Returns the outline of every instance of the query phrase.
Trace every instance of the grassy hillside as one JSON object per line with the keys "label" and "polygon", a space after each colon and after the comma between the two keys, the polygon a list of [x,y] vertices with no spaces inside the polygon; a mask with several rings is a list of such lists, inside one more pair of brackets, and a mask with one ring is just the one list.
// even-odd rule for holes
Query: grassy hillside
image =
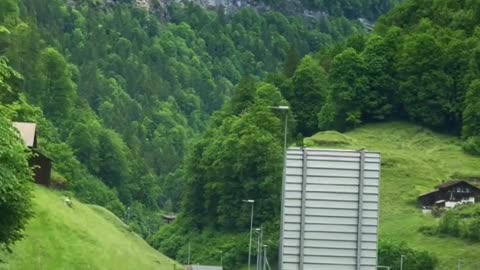
{"label": "grassy hillside", "polygon": [[[162,255],[152,248],[138,236],[130,232],[126,226],[117,217],[107,210],[98,206],[82,204],[75,200],[73,209],[66,206],[63,201],[61,194],[37,187],[34,192],[35,216],[28,225],[26,231],[26,238],[15,246],[13,255],[7,257],[8,264],[0,264],[0,269],[39,270],[62,270],[67,269],[71,270],[100,269],[141,269],[170,270],[174,269],[174,261]],[[180,264],[175,269],[181,269]]]}
{"label": "grassy hillside", "polygon": [[441,238],[424,236],[417,230],[423,225],[428,225],[436,222],[435,218],[424,216],[416,206],[415,201],[417,196],[431,190],[443,181],[455,178],[480,176],[480,159],[464,154],[461,149],[460,140],[454,137],[437,134],[427,129],[404,123],[383,124],[367,125],[346,134],[331,132],[319,133],[305,140],[308,146],[335,148],[359,149],[364,147],[370,150],[380,151],[382,155],[381,206],[380,238],[404,241],[416,248],[429,250],[436,254],[440,262],[439,269],[446,270],[457,269],[457,260],[462,258],[465,262],[463,270],[477,269],[475,264],[479,263],[480,244],[472,244],[465,241],[452,238]]}

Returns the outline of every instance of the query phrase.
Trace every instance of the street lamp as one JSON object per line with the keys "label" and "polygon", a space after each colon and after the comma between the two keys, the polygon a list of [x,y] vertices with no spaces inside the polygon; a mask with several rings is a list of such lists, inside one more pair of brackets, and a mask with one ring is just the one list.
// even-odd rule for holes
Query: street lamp
{"label": "street lamp", "polygon": [[283,166],[282,183],[281,206],[280,229],[280,238],[279,257],[278,255],[279,260],[279,264],[280,270],[282,266],[281,266],[283,250],[282,237],[283,239],[283,225],[284,207],[285,199],[284,197],[285,193],[286,171],[287,148],[288,121],[288,117],[289,107],[287,106],[277,106],[275,107],[270,107],[271,109],[280,111],[284,113],[285,114],[284,121],[284,150],[283,148],[284,155]]}
{"label": "street lamp", "polygon": [[268,247],[267,245],[263,245],[263,265],[262,270],[266,270],[267,268],[267,247]]}
{"label": "street lamp", "polygon": [[250,232],[249,247],[248,264],[248,270],[252,269],[251,268],[251,255],[252,239],[253,223],[254,205],[255,200],[251,200],[252,199],[248,200],[241,200],[246,203],[250,203],[251,205],[251,209],[250,226]]}
{"label": "street lamp", "polygon": [[257,228],[254,230],[258,233],[257,244],[257,257],[256,270],[261,270],[262,265],[261,256],[262,254],[261,247],[263,244],[263,235],[262,228]]}
{"label": "street lamp", "polygon": [[288,116],[289,106],[271,106],[270,109],[277,110],[282,112],[285,113],[284,124],[284,153],[286,150],[287,142],[288,124]]}
{"label": "street lamp", "polygon": [[223,251],[218,251],[219,254],[220,252],[220,266],[224,267],[223,266]]}

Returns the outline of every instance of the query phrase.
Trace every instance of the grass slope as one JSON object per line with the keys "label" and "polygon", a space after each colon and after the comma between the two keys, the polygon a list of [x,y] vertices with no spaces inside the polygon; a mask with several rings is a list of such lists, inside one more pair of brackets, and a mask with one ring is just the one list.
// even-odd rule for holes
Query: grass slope
{"label": "grass slope", "polygon": [[[173,270],[175,262],[161,254],[151,247],[137,235],[130,232],[125,224],[109,211],[99,206],[82,204],[75,200],[73,209],[66,206],[62,199],[61,194],[36,186],[34,194],[35,208],[34,206],[35,217],[31,220],[26,229],[26,238],[17,244],[14,248],[14,253],[6,258],[7,264],[0,264],[0,269],[39,270],[58,270],[113,269],[140,269]],[[176,265],[176,269],[181,269],[180,265]]]}
{"label": "grass slope", "polygon": [[415,248],[428,250],[436,254],[440,262],[438,269],[446,270],[457,269],[457,260],[462,258],[465,262],[461,270],[480,269],[480,263],[480,244],[473,244],[463,240],[452,238],[427,237],[417,231],[423,225],[429,225],[437,222],[434,218],[423,215],[417,207],[415,202],[418,195],[433,190],[435,186],[446,180],[465,177],[480,177],[480,159],[467,155],[462,152],[460,140],[454,137],[436,134],[427,129],[404,123],[394,123],[367,125],[345,134],[341,134],[333,132],[322,132],[304,140],[306,145],[313,147],[359,149],[363,147],[369,150],[382,152],[381,211],[380,238],[404,241]]}

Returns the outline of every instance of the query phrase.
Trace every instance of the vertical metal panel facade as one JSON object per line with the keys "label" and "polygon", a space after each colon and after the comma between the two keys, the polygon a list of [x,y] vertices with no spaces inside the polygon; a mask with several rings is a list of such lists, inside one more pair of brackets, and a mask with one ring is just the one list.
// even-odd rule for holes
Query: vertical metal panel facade
{"label": "vertical metal panel facade", "polygon": [[289,149],[286,158],[286,175],[283,198],[282,235],[280,247],[280,262],[282,270],[376,270],[379,214],[379,185],[381,160],[379,153],[360,151],[352,151],[309,149]]}

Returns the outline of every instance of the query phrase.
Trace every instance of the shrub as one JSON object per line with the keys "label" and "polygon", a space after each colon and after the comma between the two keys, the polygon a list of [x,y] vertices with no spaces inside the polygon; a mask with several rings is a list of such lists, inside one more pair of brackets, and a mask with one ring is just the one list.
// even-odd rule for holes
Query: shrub
{"label": "shrub", "polygon": [[455,236],[456,237],[460,236],[460,221],[458,215],[453,211],[447,211],[440,221],[438,229],[439,233],[447,235]]}
{"label": "shrub", "polygon": [[400,269],[400,264],[401,256],[404,255],[408,264],[408,269],[413,270],[433,270],[437,264],[437,258],[432,254],[426,251],[417,250],[409,247],[406,243],[398,243],[387,241],[381,241],[379,245],[379,265],[391,266],[391,270],[396,270]]}
{"label": "shrub", "polygon": [[114,191],[110,189],[104,184],[100,181],[95,179],[84,180],[78,181],[73,184],[73,189],[77,197],[82,201],[102,206],[108,209],[112,212],[119,217],[123,217],[125,212],[125,208],[123,204],[119,201],[118,197]]}
{"label": "shrub", "polygon": [[464,151],[472,155],[480,155],[480,136],[472,136],[474,137],[470,137],[464,142],[463,147]]}
{"label": "shrub", "polygon": [[22,232],[28,220],[32,214],[31,191],[32,171],[28,164],[29,151],[12,127],[12,123],[0,114],[0,218],[0,248],[5,248],[10,251],[9,246],[23,237]]}

